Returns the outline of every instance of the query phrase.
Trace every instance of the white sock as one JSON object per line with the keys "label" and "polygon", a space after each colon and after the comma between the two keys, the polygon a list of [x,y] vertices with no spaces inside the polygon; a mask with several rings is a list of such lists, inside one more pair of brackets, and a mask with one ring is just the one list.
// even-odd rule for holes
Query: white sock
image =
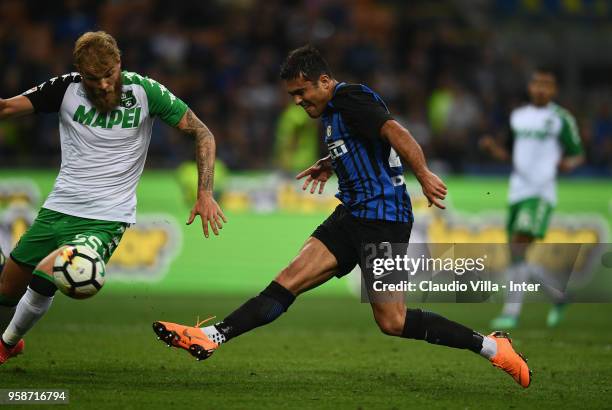
{"label": "white sock", "polygon": [[480,352],[480,355],[490,360],[497,354],[497,344],[495,340],[491,337],[487,336],[483,336],[482,348]]}
{"label": "white sock", "polygon": [[523,306],[522,301],[520,302],[505,302],[505,303],[502,310],[502,316],[507,317],[509,317],[517,319],[519,316]]}
{"label": "white sock", "polygon": [[[526,292],[510,292],[508,289],[504,306],[502,310],[502,315],[510,317],[518,318],[522,309],[523,301]],[[520,283],[527,282],[529,275],[529,271],[526,264],[522,262],[511,267],[507,272],[507,277],[508,281],[512,281],[515,283]]]}
{"label": "white sock", "polygon": [[5,330],[12,319],[16,310],[16,306],[6,306],[0,305],[0,332],[3,332]]}
{"label": "white sock", "polygon": [[530,278],[536,282],[541,284],[544,290],[557,304],[565,301],[565,287],[568,283],[563,283],[555,278],[550,274],[541,266],[533,264],[529,264],[527,267],[529,272]]}
{"label": "white sock", "polygon": [[29,287],[26,292],[17,305],[15,313],[10,323],[2,335],[2,340],[9,345],[15,345],[34,325],[48,310],[52,303],[53,297],[44,296],[36,292]]}
{"label": "white sock", "polygon": [[213,325],[209,326],[208,326],[201,328],[202,331],[209,339],[218,344],[224,343],[226,340],[225,336],[217,330],[217,328]]}

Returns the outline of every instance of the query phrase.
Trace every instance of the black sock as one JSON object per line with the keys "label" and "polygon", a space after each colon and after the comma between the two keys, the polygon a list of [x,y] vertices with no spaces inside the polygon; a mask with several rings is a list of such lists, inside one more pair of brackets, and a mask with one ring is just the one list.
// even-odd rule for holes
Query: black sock
{"label": "black sock", "polygon": [[34,291],[44,296],[51,297],[55,295],[57,288],[50,278],[40,276],[35,274],[32,277],[29,287]]}
{"label": "black sock", "polygon": [[443,345],[455,348],[468,349],[476,353],[480,352],[482,348],[483,336],[480,334],[458,323],[449,320],[437,314],[419,309],[407,309],[406,317],[402,337],[421,340],[425,340],[429,343]]}
{"label": "black sock", "polygon": [[273,280],[258,296],[249,300],[216,325],[217,330],[225,336],[226,341],[248,331],[271,322],[277,318],[288,309],[295,299],[295,296],[288,290]]}

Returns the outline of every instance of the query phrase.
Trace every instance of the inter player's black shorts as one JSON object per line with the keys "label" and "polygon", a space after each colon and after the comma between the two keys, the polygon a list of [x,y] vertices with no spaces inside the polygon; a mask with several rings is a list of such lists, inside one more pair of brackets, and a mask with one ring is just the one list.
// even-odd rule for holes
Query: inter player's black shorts
{"label": "inter player's black shorts", "polygon": [[317,227],[311,236],[320,240],[338,260],[338,270],[337,277],[341,277],[349,273],[361,260],[362,248],[364,244],[385,242],[396,243],[408,243],[412,227],[412,222],[396,222],[358,218],[352,215],[343,205],[339,205],[335,210],[322,224]]}

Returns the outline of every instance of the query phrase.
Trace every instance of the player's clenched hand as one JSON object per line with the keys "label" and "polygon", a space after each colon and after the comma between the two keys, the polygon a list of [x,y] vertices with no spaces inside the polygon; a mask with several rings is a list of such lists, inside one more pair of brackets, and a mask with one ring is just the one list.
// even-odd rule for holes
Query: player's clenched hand
{"label": "player's clenched hand", "polygon": [[433,173],[427,170],[423,175],[418,178],[422,188],[424,194],[428,200],[430,206],[434,205],[441,209],[445,209],[445,207],[441,201],[445,199],[447,192],[447,187],[438,176]]}
{"label": "player's clenched hand", "polygon": [[210,192],[206,192],[199,195],[197,200],[191,211],[191,213],[187,223],[189,226],[194,220],[196,215],[200,215],[204,234],[207,239],[209,236],[209,223],[215,235],[219,235],[219,229],[222,229],[222,221],[227,224],[227,220],[219,206]]}
{"label": "player's clenched hand", "polygon": [[328,156],[317,161],[314,165],[299,173],[296,177],[297,180],[307,177],[302,188],[305,191],[312,182],[310,193],[313,194],[316,190],[317,186],[319,186],[319,194],[322,194],[325,185],[333,173],[333,169],[331,164],[331,160]]}

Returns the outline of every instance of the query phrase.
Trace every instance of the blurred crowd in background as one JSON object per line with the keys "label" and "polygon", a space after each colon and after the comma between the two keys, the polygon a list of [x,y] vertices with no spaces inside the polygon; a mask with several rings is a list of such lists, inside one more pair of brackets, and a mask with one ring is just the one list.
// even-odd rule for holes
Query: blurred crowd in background
{"label": "blurred crowd in background", "polygon": [[[597,0],[517,0],[425,1],[313,0],[297,1],[261,0],[158,1],[152,0],[108,1],[80,0],[52,1],[1,0],[0,5],[0,96],[5,99],[57,75],[73,71],[71,52],[75,39],[85,31],[103,29],[115,36],[122,51],[123,68],[157,79],[190,105],[196,114],[211,128],[217,140],[218,156],[231,170],[296,168],[323,153],[316,122],[305,119],[303,114],[288,107],[290,102],[278,77],[279,66],[288,51],[310,41],[327,57],[337,80],[368,84],[383,96],[395,117],[410,129],[433,162],[453,172],[482,173],[507,171],[507,166],[496,164],[478,149],[478,139],[487,133],[502,140],[508,136],[508,115],[513,108],[527,101],[526,82],[533,66],[545,64],[558,72],[561,91],[557,101],[576,115],[587,154],[587,164],[578,172],[591,175],[611,175],[612,163],[612,2]],[[42,115],[0,123],[0,166],[58,166],[60,160],[57,116]],[[193,141],[157,121],[149,152],[148,167],[171,167],[193,157]],[[300,144],[303,156],[295,160],[286,154]],[[313,137],[314,143],[300,143],[299,138]]]}

